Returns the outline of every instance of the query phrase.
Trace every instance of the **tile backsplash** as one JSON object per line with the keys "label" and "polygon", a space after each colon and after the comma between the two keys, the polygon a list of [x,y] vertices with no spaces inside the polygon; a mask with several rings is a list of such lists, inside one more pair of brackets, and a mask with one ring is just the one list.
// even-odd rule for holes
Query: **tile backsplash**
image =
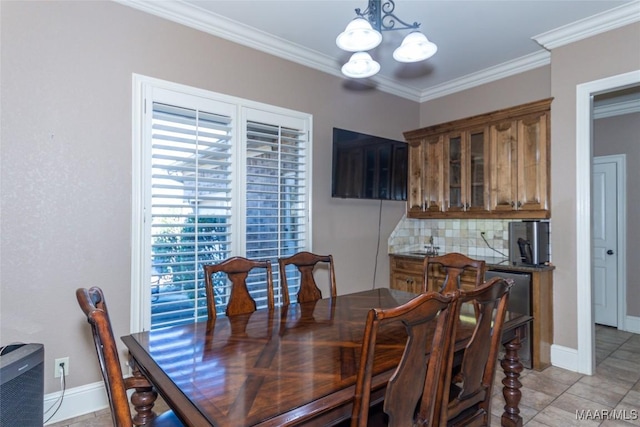
{"label": "tile backsplash", "polygon": [[[388,242],[388,253],[422,251],[429,245],[432,237],[434,246],[439,247],[438,253],[459,252],[470,256],[509,257],[508,233],[508,223],[514,220],[456,219],[410,219],[405,216],[398,224],[390,236]],[[485,232],[486,243],[482,237],[481,232]]]}

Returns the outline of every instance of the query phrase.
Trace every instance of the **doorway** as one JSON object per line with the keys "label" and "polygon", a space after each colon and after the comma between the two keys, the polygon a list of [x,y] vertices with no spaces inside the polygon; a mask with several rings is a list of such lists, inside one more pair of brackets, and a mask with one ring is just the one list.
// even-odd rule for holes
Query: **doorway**
{"label": "doorway", "polygon": [[595,95],[617,89],[640,84],[640,70],[577,85],[576,93],[576,213],[577,313],[578,344],[577,355],[577,371],[591,376],[595,370],[594,343],[595,328],[593,320],[591,262],[592,258],[591,241],[591,207],[592,119],[592,99]]}

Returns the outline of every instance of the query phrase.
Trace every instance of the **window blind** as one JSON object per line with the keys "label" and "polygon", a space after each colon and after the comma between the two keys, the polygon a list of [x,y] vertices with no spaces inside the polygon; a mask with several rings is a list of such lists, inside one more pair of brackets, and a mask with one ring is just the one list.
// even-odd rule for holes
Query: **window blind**
{"label": "window blind", "polygon": [[[246,135],[246,249],[248,258],[277,260],[278,257],[292,255],[307,246],[307,173],[306,162],[307,132],[303,129],[292,128],[264,122],[248,121]],[[275,264],[274,269],[274,284],[279,285],[279,273]],[[290,285],[290,292],[297,293],[298,283],[294,280]],[[279,286],[275,286],[276,304],[281,297]]]}
{"label": "window blind", "polygon": [[[202,264],[224,260],[231,252],[231,191],[232,187],[231,164],[231,148],[232,123],[229,117],[203,111],[158,103],[153,103],[151,154],[151,248],[152,254],[151,277],[151,323],[153,328],[175,323],[188,322],[207,315],[202,270]],[[228,289],[219,289],[223,296]]]}

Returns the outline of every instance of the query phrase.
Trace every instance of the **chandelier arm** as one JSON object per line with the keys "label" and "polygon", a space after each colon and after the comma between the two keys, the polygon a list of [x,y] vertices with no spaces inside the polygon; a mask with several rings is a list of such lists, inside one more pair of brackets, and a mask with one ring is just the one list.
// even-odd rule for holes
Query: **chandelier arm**
{"label": "chandelier arm", "polygon": [[[381,9],[382,14],[380,19],[382,31],[395,30],[414,29],[418,29],[421,23],[415,22],[411,24],[404,21],[399,18],[393,13],[395,9],[395,4],[393,0],[388,0],[382,4]],[[397,20],[402,26],[395,27]]]}
{"label": "chandelier arm", "polygon": [[[372,27],[378,31],[389,31],[394,30],[417,29],[420,27],[420,23],[416,22],[410,24],[400,19],[393,13],[395,9],[395,2],[392,0],[387,0],[383,3],[379,0],[369,0],[367,8],[363,11],[359,8],[355,9],[356,15],[368,20]],[[397,22],[399,25],[395,26]]]}

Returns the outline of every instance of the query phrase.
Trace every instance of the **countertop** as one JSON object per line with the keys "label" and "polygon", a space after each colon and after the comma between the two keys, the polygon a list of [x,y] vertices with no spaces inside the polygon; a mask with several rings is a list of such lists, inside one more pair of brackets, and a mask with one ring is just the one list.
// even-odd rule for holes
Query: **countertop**
{"label": "countertop", "polygon": [[[479,260],[484,260],[488,270],[501,270],[515,272],[526,272],[547,271],[555,269],[555,266],[551,265],[533,265],[514,263],[509,262],[508,258],[483,256],[470,256],[471,258]],[[398,256],[411,258],[422,259],[426,256],[426,253],[411,251],[409,252],[402,252],[390,253],[389,256]]]}

